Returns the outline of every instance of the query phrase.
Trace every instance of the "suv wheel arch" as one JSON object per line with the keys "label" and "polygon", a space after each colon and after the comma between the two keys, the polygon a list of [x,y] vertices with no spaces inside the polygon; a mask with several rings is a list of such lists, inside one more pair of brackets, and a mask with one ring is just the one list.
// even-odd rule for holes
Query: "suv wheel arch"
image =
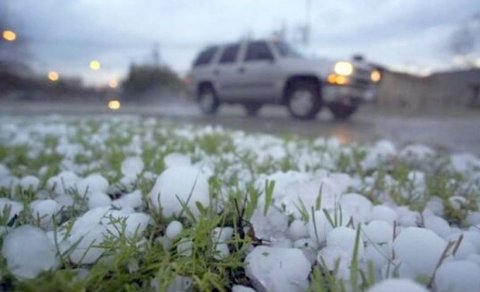
{"label": "suv wheel arch", "polygon": [[210,82],[201,82],[197,87],[196,99],[200,107],[200,110],[205,114],[215,114],[217,111],[220,104],[217,94],[212,83]]}
{"label": "suv wheel arch", "polygon": [[320,90],[322,86],[322,83],[318,77],[313,75],[300,75],[296,76],[292,76],[287,79],[283,88],[282,97],[282,104],[286,104],[288,96],[289,91],[294,85],[295,84],[299,82],[309,82],[313,83],[317,86],[319,94],[319,98],[322,99],[321,92]]}
{"label": "suv wheel arch", "polygon": [[286,83],[284,91],[284,98],[283,102],[287,107],[292,116],[299,119],[313,119],[322,107],[321,86],[320,82],[317,77],[309,76],[296,76],[298,77],[289,78]]}

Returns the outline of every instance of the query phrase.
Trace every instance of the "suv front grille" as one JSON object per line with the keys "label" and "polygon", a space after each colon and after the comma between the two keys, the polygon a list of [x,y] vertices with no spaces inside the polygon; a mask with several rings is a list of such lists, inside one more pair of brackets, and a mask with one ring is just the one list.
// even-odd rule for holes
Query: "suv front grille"
{"label": "suv front grille", "polygon": [[352,84],[352,85],[362,87],[367,87],[371,84],[370,80],[369,80],[354,78]]}
{"label": "suv front grille", "polygon": [[353,75],[351,77],[352,82],[351,85],[358,88],[366,88],[370,86],[371,82],[370,77],[371,71],[369,70],[359,68],[355,68]]}
{"label": "suv front grille", "polygon": [[354,72],[353,73],[353,77],[357,79],[371,80],[370,79],[371,70],[367,70],[359,68],[355,68]]}

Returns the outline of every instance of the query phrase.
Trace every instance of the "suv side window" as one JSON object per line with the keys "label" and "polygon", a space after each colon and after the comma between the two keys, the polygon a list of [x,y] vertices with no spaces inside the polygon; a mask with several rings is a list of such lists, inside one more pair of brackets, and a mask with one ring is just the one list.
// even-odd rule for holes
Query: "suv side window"
{"label": "suv side window", "polygon": [[236,61],[237,55],[239,51],[240,45],[236,44],[232,44],[234,45],[228,45],[224,50],[220,58],[220,63],[232,63]]}
{"label": "suv side window", "polygon": [[195,67],[197,66],[209,64],[214,56],[217,49],[217,47],[210,47],[205,50],[201,52],[194,62],[193,66]]}
{"label": "suv side window", "polygon": [[256,41],[258,42],[252,42],[248,44],[245,57],[245,61],[252,61],[269,60],[273,60],[273,56],[271,51],[266,43],[261,41]]}

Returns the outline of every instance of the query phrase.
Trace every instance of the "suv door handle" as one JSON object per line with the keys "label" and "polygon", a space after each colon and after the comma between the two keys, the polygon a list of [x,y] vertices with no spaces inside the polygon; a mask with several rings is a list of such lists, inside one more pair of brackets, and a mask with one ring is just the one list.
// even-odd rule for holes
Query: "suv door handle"
{"label": "suv door handle", "polygon": [[219,75],[220,71],[217,69],[216,68],[213,72],[214,75]]}
{"label": "suv door handle", "polygon": [[245,68],[244,67],[240,67],[238,70],[238,72],[243,74],[244,72],[245,74]]}

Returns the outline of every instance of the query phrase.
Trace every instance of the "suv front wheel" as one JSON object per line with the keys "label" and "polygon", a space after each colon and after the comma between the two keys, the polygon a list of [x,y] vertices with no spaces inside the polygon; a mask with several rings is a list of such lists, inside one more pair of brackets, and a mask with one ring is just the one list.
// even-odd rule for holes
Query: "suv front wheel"
{"label": "suv front wheel", "polygon": [[309,81],[298,81],[293,84],[288,90],[287,95],[287,105],[289,112],[293,117],[301,119],[313,119],[317,114],[321,108],[322,105],[320,97],[318,85],[313,82]]}
{"label": "suv front wheel", "polygon": [[197,98],[200,109],[204,114],[214,114],[218,111],[219,103],[218,98],[215,91],[211,85],[203,85],[199,90],[198,94],[198,98]]}

